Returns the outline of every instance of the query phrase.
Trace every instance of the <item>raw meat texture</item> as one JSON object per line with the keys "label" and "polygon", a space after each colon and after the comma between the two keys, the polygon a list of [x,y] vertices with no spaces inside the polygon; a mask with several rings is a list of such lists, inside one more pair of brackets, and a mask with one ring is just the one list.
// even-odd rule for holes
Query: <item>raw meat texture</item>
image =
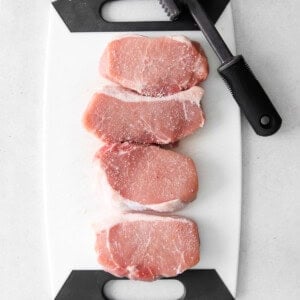
{"label": "raw meat texture", "polygon": [[197,225],[191,220],[184,218],[172,216],[162,216],[147,214],[131,213],[120,216],[120,219],[113,221],[109,224],[97,229],[96,250],[98,257],[98,262],[102,265],[105,270],[118,277],[125,277],[136,280],[152,281],[161,277],[173,277],[196,265],[200,259],[200,243]]}
{"label": "raw meat texture", "polygon": [[113,198],[133,210],[152,210],[162,212],[170,212],[180,209],[186,204],[195,199],[198,191],[198,178],[196,168],[192,159],[179,153],[154,146],[147,146],[124,143],[103,146],[96,155],[100,162],[100,166],[106,175],[107,181],[110,186],[119,196]]}
{"label": "raw meat texture", "polygon": [[154,38],[135,35],[124,37],[114,40],[108,44],[102,57],[100,63],[100,73],[105,77],[125,87],[144,95],[157,97],[176,93],[196,85],[207,78],[208,72],[208,63],[204,52],[199,44],[193,43],[183,36],[165,37],[158,37]]}
{"label": "raw meat texture", "polygon": [[139,143],[145,143],[166,144],[173,143],[191,134],[204,125],[204,114],[200,106],[200,101],[204,92],[202,88],[198,87],[192,87],[191,89],[173,95],[160,98],[142,96],[119,86],[104,86],[100,92],[94,95],[84,115],[83,121],[86,128],[104,141],[109,143],[127,141]]}

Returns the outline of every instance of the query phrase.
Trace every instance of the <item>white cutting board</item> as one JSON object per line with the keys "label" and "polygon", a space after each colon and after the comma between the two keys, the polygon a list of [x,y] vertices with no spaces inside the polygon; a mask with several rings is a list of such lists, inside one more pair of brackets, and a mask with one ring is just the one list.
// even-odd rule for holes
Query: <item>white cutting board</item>
{"label": "white cutting board", "polygon": [[[82,115],[93,93],[99,85],[98,64],[100,56],[108,42],[121,33],[70,33],[54,9],[51,7],[45,94],[44,151],[45,199],[48,244],[53,296],[55,296],[73,269],[101,269],[97,263],[94,248],[95,237],[91,224],[106,212],[101,209],[100,192],[94,184],[93,156],[99,146],[99,141],[83,129],[81,122]],[[238,107],[221,79],[217,74],[218,60],[200,32],[138,32],[138,34],[153,36],[182,34],[195,41],[199,41],[204,48],[208,57],[210,68],[209,79],[203,84],[206,93],[202,103],[206,114],[207,121],[205,127],[192,136],[181,142],[178,151],[186,154],[193,158],[199,171],[200,189],[197,199],[178,214],[190,217],[198,223],[201,240],[201,262],[194,268],[207,269],[216,269],[219,274],[233,295],[235,295],[237,278],[241,208],[241,142],[240,113]],[[235,49],[234,34],[231,9],[229,4],[217,23],[218,28],[233,53]],[[131,13],[133,19],[135,13],[128,7],[127,16]]]}

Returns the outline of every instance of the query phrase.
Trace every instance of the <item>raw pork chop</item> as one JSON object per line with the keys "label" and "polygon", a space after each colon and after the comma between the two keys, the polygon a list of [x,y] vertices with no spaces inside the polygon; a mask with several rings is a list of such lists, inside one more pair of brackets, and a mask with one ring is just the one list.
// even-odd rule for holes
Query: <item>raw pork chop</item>
{"label": "raw pork chop", "polygon": [[199,87],[193,87],[186,91],[181,92],[175,95],[167,96],[160,98],[142,96],[119,86],[104,86],[100,92],[94,95],[85,113],[83,120],[85,127],[106,142],[121,142],[128,141],[140,143],[148,143],[165,144],[172,143],[189,135],[204,124],[204,115],[199,104],[203,94],[203,89]]}
{"label": "raw pork chop", "polygon": [[146,214],[130,213],[121,216],[119,220],[113,221],[111,223],[97,229],[96,251],[98,256],[98,261],[103,267],[107,271],[118,277],[126,277],[137,280],[151,281],[161,277],[172,277],[181,273],[197,264],[200,258],[200,244],[197,226],[194,222],[185,218],[170,216],[162,216]]}
{"label": "raw pork chop", "polygon": [[105,77],[125,87],[136,91],[141,94],[155,97],[164,95],[173,94],[191,87],[206,79],[208,74],[208,64],[207,59],[200,45],[192,42],[183,36],[165,37],[161,37],[153,38],[135,35],[137,36],[129,36],[117,39],[109,43],[100,61],[100,73]]}
{"label": "raw pork chop", "polygon": [[167,212],[177,210],[181,208],[187,203],[195,199],[198,189],[198,178],[195,166],[192,159],[181,154],[168,150],[162,149],[156,146],[147,146],[130,144],[126,142],[122,144],[105,145],[96,155],[105,174],[109,185],[120,197],[113,197],[130,208],[137,210],[144,210],[149,209],[162,212]]}

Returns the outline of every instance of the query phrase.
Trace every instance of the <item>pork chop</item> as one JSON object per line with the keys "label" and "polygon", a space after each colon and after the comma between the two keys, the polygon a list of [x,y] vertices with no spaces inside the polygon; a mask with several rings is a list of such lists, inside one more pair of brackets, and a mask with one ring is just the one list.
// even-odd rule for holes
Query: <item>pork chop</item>
{"label": "pork chop", "polygon": [[192,221],[188,219],[175,216],[161,216],[149,214],[131,213],[119,216],[119,219],[111,221],[103,226],[99,226],[96,230],[97,238],[95,247],[98,257],[98,261],[106,271],[118,277],[125,277],[136,280],[152,281],[161,277],[173,277],[196,265],[200,259],[200,243],[197,225]]}
{"label": "pork chop", "polygon": [[84,115],[83,120],[85,128],[106,142],[120,142],[129,141],[139,143],[145,143],[166,144],[173,143],[191,134],[204,125],[204,114],[200,106],[200,101],[204,92],[202,88],[198,87],[192,87],[191,89],[172,95],[159,98],[142,96],[119,86],[104,86],[100,92],[94,95]]}
{"label": "pork chop", "polygon": [[147,37],[135,35],[116,39],[109,43],[100,61],[100,72],[102,76],[125,87],[133,90],[143,95],[157,97],[176,93],[196,85],[207,78],[208,72],[208,63],[204,52],[200,45],[192,42],[183,36],[163,37]]}
{"label": "pork chop", "polygon": [[191,158],[170,150],[166,150],[156,146],[152,146],[136,145],[127,143],[121,144],[114,144],[103,146],[96,155],[100,162],[101,169],[104,171],[107,181],[110,186],[119,196],[114,198],[131,209],[138,210],[151,210],[163,212],[168,212],[180,209],[186,204],[195,199],[198,191],[198,178],[195,165]]}

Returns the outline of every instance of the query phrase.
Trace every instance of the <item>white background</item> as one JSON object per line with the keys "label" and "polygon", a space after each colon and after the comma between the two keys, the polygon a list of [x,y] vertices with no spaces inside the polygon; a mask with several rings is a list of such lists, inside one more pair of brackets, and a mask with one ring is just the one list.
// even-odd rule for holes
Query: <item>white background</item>
{"label": "white background", "polygon": [[[242,123],[243,137],[243,209],[241,246],[238,291],[238,299],[300,299],[300,293],[300,141],[300,2],[296,0],[285,1],[267,0],[232,0],[238,52],[242,52],[269,94],[282,116],[284,121],[281,131],[272,137],[262,138],[255,135],[244,119]],[[49,299],[49,292],[44,235],[43,204],[41,184],[41,133],[44,65],[49,4],[49,0],[0,0],[0,196],[0,298],[9,300],[19,299],[38,300]]]}

